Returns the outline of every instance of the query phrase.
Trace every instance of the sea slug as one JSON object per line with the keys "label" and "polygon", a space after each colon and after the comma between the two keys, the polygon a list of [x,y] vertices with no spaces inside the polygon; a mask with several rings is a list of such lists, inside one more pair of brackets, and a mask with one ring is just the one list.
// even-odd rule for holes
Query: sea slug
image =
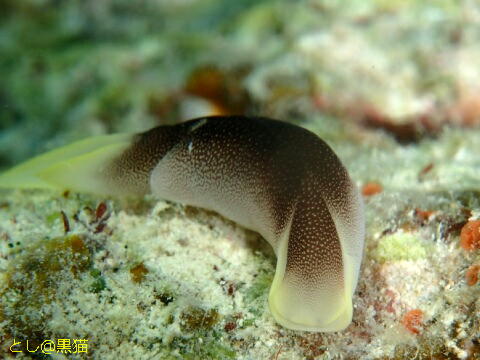
{"label": "sea slug", "polygon": [[65,189],[118,196],[143,194],[151,192],[161,198],[213,210],[243,226],[259,232],[273,247],[277,257],[276,273],[269,294],[269,305],[276,322],[290,329],[313,331],[339,331],[348,326],[352,318],[352,298],[358,279],[364,244],[364,221],[362,200],[358,190],[338,158],[326,143],[314,134],[298,126],[267,118],[236,116],[226,117],[217,116],[196,119],[172,126],[161,126],[137,135],[122,134],[93,137],[41,155],[16,167],[0,176],[0,187]]}

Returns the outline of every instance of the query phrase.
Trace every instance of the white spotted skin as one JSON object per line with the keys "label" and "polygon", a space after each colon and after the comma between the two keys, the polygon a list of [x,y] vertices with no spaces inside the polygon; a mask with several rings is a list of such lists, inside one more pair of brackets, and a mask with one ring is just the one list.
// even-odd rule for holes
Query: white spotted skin
{"label": "white spotted skin", "polygon": [[363,252],[364,230],[363,205],[357,188],[350,179],[345,169],[331,149],[315,135],[299,127],[268,119],[236,117],[228,118],[213,117],[191,121],[180,140],[168,150],[151,172],[149,180],[151,191],[160,198],[213,210],[243,226],[259,232],[273,247],[277,256],[277,267],[269,298],[270,308],[277,322],[290,329],[312,331],[339,331],[348,326],[352,319],[352,298],[358,279]]}
{"label": "white spotted skin", "polygon": [[363,206],[358,190],[340,161],[327,144],[314,134],[300,127],[271,119],[239,116],[202,118],[171,126],[161,126],[137,135],[119,134],[90,138],[41,155],[0,175],[0,187],[64,189],[112,195],[140,195],[150,192],[164,199],[213,210],[243,226],[259,232],[272,246],[277,256],[276,270],[269,296],[269,305],[274,318],[280,324],[290,329],[312,331],[339,331],[348,326],[352,318],[352,299],[357,283],[363,254],[364,232]]}

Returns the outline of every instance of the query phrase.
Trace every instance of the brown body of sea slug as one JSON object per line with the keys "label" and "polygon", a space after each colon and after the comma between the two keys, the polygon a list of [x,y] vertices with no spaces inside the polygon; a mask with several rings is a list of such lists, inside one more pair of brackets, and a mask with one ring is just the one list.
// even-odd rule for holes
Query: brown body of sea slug
{"label": "brown body of sea slug", "polygon": [[228,117],[205,117],[172,126],[161,126],[137,135],[124,134],[93,137],[47,153],[17,166],[0,176],[0,187],[23,188],[53,188],[119,196],[152,193],[161,198],[213,210],[243,226],[259,232],[273,247],[277,256],[276,271],[269,297],[270,309],[277,322],[290,329],[313,331],[339,331],[349,325],[352,318],[352,296],[356,287],[363,253],[364,233],[363,205],[358,190],[338,158],[326,143],[312,133],[300,127],[279,121],[257,117],[232,116]]}

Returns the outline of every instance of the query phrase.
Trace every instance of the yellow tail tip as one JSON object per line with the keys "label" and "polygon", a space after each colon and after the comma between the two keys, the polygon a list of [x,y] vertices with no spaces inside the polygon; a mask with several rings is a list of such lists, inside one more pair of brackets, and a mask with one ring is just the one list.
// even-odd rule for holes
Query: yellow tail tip
{"label": "yellow tail tip", "polygon": [[19,189],[68,189],[76,191],[99,192],[104,192],[106,188],[96,189],[101,184],[94,179],[94,174],[102,164],[117,155],[130,144],[132,134],[115,134],[113,135],[104,135],[87,138],[42,154],[18,165],[0,175],[0,188]]}

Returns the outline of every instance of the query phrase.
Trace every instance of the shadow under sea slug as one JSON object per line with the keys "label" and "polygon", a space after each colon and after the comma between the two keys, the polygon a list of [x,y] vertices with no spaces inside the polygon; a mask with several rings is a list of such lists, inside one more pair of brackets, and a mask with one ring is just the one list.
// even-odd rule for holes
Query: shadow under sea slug
{"label": "shadow under sea slug", "polygon": [[313,331],[338,331],[348,326],[352,318],[352,296],[356,288],[363,251],[364,235],[363,205],[358,190],[338,158],[326,143],[312,133],[300,127],[271,119],[256,117],[231,116],[227,117],[203,117],[172,126],[161,126],[137,135],[126,134],[108,135],[89,138],[39,156],[15,167],[0,176],[0,187],[13,188],[45,188],[62,189],[116,196],[141,195],[150,192],[161,198],[213,210],[243,226],[259,232],[273,247],[277,257],[276,273],[269,293],[269,305],[276,322],[290,329]]}

